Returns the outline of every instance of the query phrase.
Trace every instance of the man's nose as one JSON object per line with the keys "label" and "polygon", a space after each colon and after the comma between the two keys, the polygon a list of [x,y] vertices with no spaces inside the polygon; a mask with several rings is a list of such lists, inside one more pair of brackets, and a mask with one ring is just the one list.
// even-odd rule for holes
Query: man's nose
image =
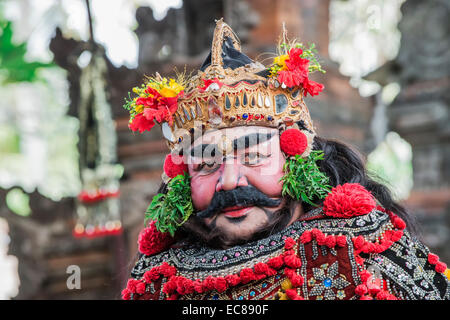
{"label": "man's nose", "polygon": [[240,186],[248,186],[248,182],[246,177],[241,174],[241,166],[238,160],[232,158],[230,159],[225,159],[223,166],[222,173],[216,186],[216,191],[223,191],[232,190]]}

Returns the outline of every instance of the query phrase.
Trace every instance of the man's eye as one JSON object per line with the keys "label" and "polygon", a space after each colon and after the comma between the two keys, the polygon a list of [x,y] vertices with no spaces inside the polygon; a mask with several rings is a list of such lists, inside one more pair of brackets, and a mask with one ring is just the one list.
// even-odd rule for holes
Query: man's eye
{"label": "man's eye", "polygon": [[213,172],[218,169],[220,165],[217,163],[213,161],[211,162],[203,162],[197,167],[195,171],[197,171],[205,173],[209,173]]}
{"label": "man's eye", "polygon": [[271,155],[264,155],[258,152],[253,152],[249,153],[246,153],[243,158],[243,163],[247,165],[256,165],[260,163],[263,160],[269,157]]}

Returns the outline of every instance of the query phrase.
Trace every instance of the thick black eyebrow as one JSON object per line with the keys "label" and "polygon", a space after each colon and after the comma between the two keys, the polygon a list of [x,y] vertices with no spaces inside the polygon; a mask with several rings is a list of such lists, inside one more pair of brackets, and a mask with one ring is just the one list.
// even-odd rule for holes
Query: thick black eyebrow
{"label": "thick black eyebrow", "polygon": [[233,141],[233,150],[244,149],[264,142],[269,140],[274,136],[274,132],[270,133],[252,133],[248,135],[240,137],[234,140]]}
{"label": "thick black eyebrow", "polygon": [[[254,145],[257,145],[264,142],[269,140],[273,137],[275,133],[273,132],[271,133],[253,133],[237,138],[232,141],[233,150],[236,150],[248,148]],[[217,151],[217,154],[221,154],[218,148],[218,144],[202,144],[191,149],[191,156],[193,157],[199,154],[203,155],[206,149],[214,148],[211,152],[211,156],[215,156]]]}
{"label": "thick black eyebrow", "polygon": [[220,153],[218,149],[218,145],[216,144],[202,144],[200,145],[195,147],[191,149],[191,156],[194,157],[199,154],[202,156],[207,148],[213,148],[213,149],[210,154],[212,155],[210,156],[216,156],[216,150],[218,154]]}

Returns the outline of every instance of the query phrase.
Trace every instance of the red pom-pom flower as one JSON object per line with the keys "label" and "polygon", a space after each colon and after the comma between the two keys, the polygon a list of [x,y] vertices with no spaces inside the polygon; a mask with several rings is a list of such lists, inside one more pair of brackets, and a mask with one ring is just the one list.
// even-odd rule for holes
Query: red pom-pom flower
{"label": "red pom-pom flower", "polygon": [[289,51],[289,58],[285,60],[286,68],[288,70],[283,70],[278,72],[278,81],[285,84],[288,87],[300,86],[304,81],[308,79],[308,72],[309,60],[307,59],[301,58],[303,51],[301,48],[291,48]]}
{"label": "red pom-pom flower", "polygon": [[332,189],[331,193],[326,197],[323,203],[323,210],[326,215],[338,218],[347,218],[355,216],[364,215],[370,213],[375,208],[376,204],[374,197],[362,185],[355,183],[346,183],[346,184],[338,186]]}
{"label": "red pom-pom flower", "polygon": [[277,80],[282,83],[289,87],[303,86],[304,90],[304,97],[308,92],[311,96],[318,95],[325,87],[321,84],[313,81],[309,79],[309,65],[310,61],[308,59],[302,58],[303,50],[300,48],[291,48],[288,53],[288,58],[281,64],[284,64],[283,68],[277,72]]}
{"label": "red pom-pom flower", "polygon": [[306,94],[308,93],[312,96],[318,95],[324,88],[324,85],[316,82],[309,79],[307,79],[307,80],[303,82],[303,86],[305,89],[304,96],[308,95]]}
{"label": "red pom-pom flower", "polygon": [[307,137],[304,133],[297,129],[292,128],[284,131],[280,137],[280,147],[283,152],[290,156],[301,155],[306,149],[308,145]]}
{"label": "red pom-pom flower", "polygon": [[138,242],[140,252],[146,255],[152,255],[163,251],[169,247],[174,241],[174,240],[169,233],[162,233],[156,229],[155,222],[156,221],[152,221],[149,226],[141,231],[139,235]]}
{"label": "red pom-pom flower", "polygon": [[150,131],[154,126],[156,121],[159,123],[166,122],[172,127],[174,114],[177,110],[178,106],[177,102],[179,97],[184,94],[184,89],[181,85],[177,84],[175,80],[171,79],[167,80],[168,79],[161,80],[154,78],[147,84],[146,88],[138,87],[133,88],[133,92],[137,93],[139,96],[127,102],[125,106],[133,116],[129,124],[129,128],[133,131],[138,131],[141,133],[147,130]]}
{"label": "red pom-pom flower", "polygon": [[129,124],[129,128],[133,131],[138,131],[142,134],[145,130],[149,131],[154,127],[155,123],[153,120],[149,120],[145,117],[143,113],[138,113],[134,118]]}
{"label": "red pom-pom flower", "polygon": [[178,175],[183,174],[188,171],[187,165],[183,163],[183,158],[180,156],[172,156],[172,154],[168,154],[165,159],[164,166],[164,171],[166,175],[170,178],[173,178]]}

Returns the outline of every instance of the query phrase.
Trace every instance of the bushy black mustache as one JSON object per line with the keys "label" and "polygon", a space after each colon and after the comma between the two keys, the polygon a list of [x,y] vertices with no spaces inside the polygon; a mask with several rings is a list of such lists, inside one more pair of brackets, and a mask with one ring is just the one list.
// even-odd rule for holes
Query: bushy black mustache
{"label": "bushy black mustache", "polygon": [[228,207],[237,206],[247,206],[270,207],[275,207],[279,206],[282,200],[280,199],[272,199],[270,198],[259,190],[252,186],[245,186],[243,187],[238,187],[232,190],[220,191],[215,193],[210,204],[207,209],[197,212],[196,215],[200,218],[208,218]]}

